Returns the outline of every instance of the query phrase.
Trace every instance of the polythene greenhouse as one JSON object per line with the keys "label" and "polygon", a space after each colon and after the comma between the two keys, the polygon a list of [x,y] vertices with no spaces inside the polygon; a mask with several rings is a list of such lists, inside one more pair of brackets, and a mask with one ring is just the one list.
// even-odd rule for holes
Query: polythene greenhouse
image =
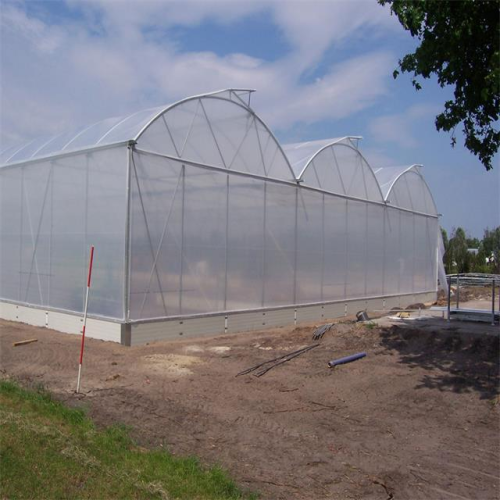
{"label": "polythene greenhouse", "polygon": [[282,146],[250,106],[251,91],[232,89],[185,99],[174,104],[103,121],[74,132],[42,138],[0,152],[0,316],[73,333],[80,332],[90,245],[96,246],[87,335],[130,344],[181,335],[209,334],[253,329],[352,314],[365,309],[383,309],[431,300],[436,296],[440,259],[440,234],[436,206],[419,167],[372,169],[359,150],[357,136]]}

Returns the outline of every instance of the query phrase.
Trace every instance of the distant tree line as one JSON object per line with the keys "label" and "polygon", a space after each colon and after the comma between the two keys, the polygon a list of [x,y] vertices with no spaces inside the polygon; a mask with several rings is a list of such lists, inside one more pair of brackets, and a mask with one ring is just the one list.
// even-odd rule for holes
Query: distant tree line
{"label": "distant tree line", "polygon": [[500,274],[500,226],[492,230],[486,229],[482,240],[468,237],[463,229],[459,227],[453,230],[449,239],[445,229],[441,228],[445,250],[444,261],[445,269],[447,274],[458,273],[491,273]]}

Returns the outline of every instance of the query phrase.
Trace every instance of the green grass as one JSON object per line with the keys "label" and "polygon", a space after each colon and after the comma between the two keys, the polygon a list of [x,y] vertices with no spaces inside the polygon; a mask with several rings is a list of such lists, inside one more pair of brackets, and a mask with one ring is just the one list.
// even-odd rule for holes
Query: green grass
{"label": "green grass", "polygon": [[43,389],[25,390],[13,381],[0,381],[0,498],[17,499],[57,499],[61,498],[96,499],[227,499],[256,498],[242,493],[224,471],[218,467],[204,469],[195,458],[178,458],[162,450],[148,450],[139,447],[130,439],[127,428],[120,426],[113,426],[99,431],[82,410],[69,408],[56,401]]}

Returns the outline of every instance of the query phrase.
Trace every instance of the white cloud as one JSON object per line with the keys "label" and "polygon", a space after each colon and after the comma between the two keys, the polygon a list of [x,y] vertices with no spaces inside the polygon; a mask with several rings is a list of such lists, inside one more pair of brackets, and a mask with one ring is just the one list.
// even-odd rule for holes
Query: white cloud
{"label": "white cloud", "polygon": [[[311,83],[300,83],[303,73],[314,70],[327,49],[364,30],[372,30],[374,34],[389,29],[395,29],[394,19],[375,2],[307,2],[270,0],[253,2],[238,0],[227,2],[209,0],[196,2],[92,0],[84,4],[70,0],[69,8],[84,9],[85,16],[56,24],[47,17],[39,18],[27,14],[22,2],[6,4],[1,8],[2,24],[1,41],[2,87],[0,95],[2,143],[14,142],[140,109],[170,102],[190,95],[228,87],[257,88],[259,92],[253,102],[262,116],[273,127],[286,128],[297,122],[312,123],[319,120],[346,117],[374,104],[379,97],[384,95],[395,60],[392,55],[382,52],[372,52],[327,67],[321,78]],[[261,11],[268,12],[283,36],[291,45],[291,52],[278,61],[269,62],[241,53],[220,56],[212,52],[180,52],[171,40],[155,40],[147,36],[152,29],[161,28],[166,34],[169,27],[179,25],[195,27],[207,19],[224,24]]]}
{"label": "white cloud", "polygon": [[419,144],[416,138],[417,128],[422,125],[422,121],[427,121],[432,120],[441,107],[427,104],[415,105],[409,108],[403,113],[381,116],[376,118],[371,121],[368,127],[371,137],[376,141],[383,143],[393,143],[405,148],[415,148]]}

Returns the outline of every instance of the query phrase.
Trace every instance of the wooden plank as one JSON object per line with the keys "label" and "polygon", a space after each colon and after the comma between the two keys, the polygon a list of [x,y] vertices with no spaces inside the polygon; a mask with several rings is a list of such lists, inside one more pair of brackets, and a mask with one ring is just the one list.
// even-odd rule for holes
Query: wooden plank
{"label": "wooden plank", "polygon": [[13,343],[13,346],[19,346],[29,344],[35,342],[37,342],[37,339],[30,339],[26,340],[20,341]]}

